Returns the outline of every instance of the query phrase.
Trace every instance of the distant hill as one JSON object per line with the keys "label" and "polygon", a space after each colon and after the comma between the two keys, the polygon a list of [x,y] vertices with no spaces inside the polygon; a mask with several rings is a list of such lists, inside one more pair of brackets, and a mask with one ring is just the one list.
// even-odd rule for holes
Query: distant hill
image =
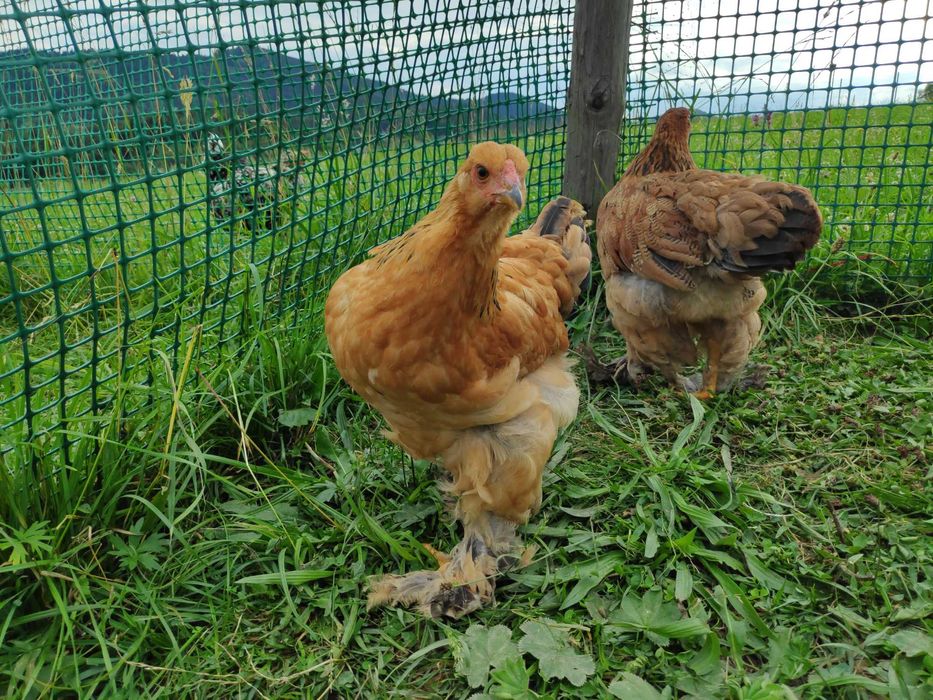
{"label": "distant hill", "polygon": [[[173,51],[155,55],[143,52],[105,51],[83,54],[21,51],[0,53],[0,87],[7,103],[0,102],[0,168],[5,160],[23,162],[14,156],[21,148],[11,133],[10,119],[15,117],[19,136],[31,161],[65,145],[84,150],[108,144],[123,151],[122,159],[145,158],[143,151],[158,143],[163,153],[166,140],[181,130],[197,132],[205,126],[241,136],[248,130],[262,133],[281,124],[296,134],[302,126],[305,134],[321,132],[324,142],[338,138],[357,143],[378,133],[403,133],[407,130],[423,138],[442,138],[496,122],[521,120],[530,131],[562,124],[563,110],[513,93],[497,92],[470,101],[450,96],[423,95],[338,68],[310,63],[286,54],[235,46],[213,54]],[[89,162],[106,161],[107,153],[83,154]],[[58,132],[64,133],[65,144],[56,143]],[[270,119],[263,129],[258,129],[259,119]]]}

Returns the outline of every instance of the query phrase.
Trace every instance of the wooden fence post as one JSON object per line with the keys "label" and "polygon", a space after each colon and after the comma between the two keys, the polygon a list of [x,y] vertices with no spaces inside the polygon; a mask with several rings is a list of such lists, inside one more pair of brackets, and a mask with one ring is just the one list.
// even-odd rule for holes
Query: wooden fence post
{"label": "wooden fence post", "polygon": [[615,184],[616,169],[620,150],[619,129],[623,114],[630,31],[634,0],[577,0],[574,23],[571,74],[567,107],[567,133],[562,193],[582,203],[591,218],[595,219],[596,209],[605,193]]}

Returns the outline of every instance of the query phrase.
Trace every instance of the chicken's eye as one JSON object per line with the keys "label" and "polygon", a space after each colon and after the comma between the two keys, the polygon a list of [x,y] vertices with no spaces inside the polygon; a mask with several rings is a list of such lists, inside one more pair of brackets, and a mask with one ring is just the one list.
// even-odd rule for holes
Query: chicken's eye
{"label": "chicken's eye", "polygon": [[489,172],[487,168],[483,166],[478,166],[476,171],[478,176],[479,180],[484,181],[489,178]]}

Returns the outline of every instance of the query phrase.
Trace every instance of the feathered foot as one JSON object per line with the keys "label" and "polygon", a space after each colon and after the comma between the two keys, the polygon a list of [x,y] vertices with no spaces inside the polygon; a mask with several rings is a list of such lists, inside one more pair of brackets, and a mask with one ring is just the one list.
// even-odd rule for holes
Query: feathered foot
{"label": "feathered foot", "polygon": [[494,600],[495,576],[514,567],[520,562],[520,542],[515,533],[515,525],[491,515],[483,527],[466,527],[464,539],[455,546],[449,555],[425,545],[438,562],[439,568],[433,571],[422,570],[403,575],[388,575],[371,583],[368,601],[368,609],[382,605],[400,605],[414,607],[426,616],[434,618],[446,616],[456,619],[472,612]]}
{"label": "feathered foot", "polygon": [[577,348],[584,359],[588,379],[590,383],[596,385],[613,383],[620,386],[637,386],[652,369],[638,362],[634,362],[626,356],[619,357],[606,363],[601,362],[589,346],[582,344]]}
{"label": "feathered foot", "polygon": [[688,393],[695,393],[699,391],[703,383],[702,374],[700,373],[695,373],[688,376],[685,376],[678,374],[672,384],[675,388],[679,388]]}
{"label": "feathered foot", "polygon": [[771,368],[765,365],[754,365],[747,368],[743,376],[736,382],[736,386],[739,390],[758,389],[764,389],[767,385],[767,378],[771,372]]}
{"label": "feathered foot", "polygon": [[723,384],[722,380],[716,389],[704,385],[702,377],[698,372],[688,377],[678,376],[676,385],[685,391],[692,394],[700,400],[707,400],[715,396],[717,392],[723,392],[729,389],[742,391],[750,389],[761,389],[767,386],[767,378],[770,373],[770,368],[764,365],[757,365],[747,369],[745,374],[737,380]]}
{"label": "feathered foot", "polygon": [[707,401],[715,397],[717,389],[716,380],[714,376],[712,381],[703,379],[695,375],[688,378],[682,378],[684,381],[682,387],[700,401]]}

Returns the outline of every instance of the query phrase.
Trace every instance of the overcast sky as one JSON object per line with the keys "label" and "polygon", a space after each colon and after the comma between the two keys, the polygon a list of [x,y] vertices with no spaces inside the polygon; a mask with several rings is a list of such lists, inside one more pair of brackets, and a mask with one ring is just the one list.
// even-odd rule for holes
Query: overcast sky
{"label": "overcast sky", "polygon": [[645,66],[639,75],[651,91],[652,83],[674,81],[682,94],[715,95],[729,90],[763,94],[790,92],[786,99],[791,107],[808,92],[812,106],[849,99],[857,104],[913,99],[917,84],[933,83],[933,0],[723,0],[703,3],[689,0],[685,2],[649,2],[649,41],[640,43],[631,57],[634,66]]}
{"label": "overcast sky", "polygon": [[[34,47],[47,50],[97,50],[119,46],[127,50],[187,47],[208,50],[222,41],[233,44],[255,41],[262,49],[286,51],[316,63],[342,64],[355,71],[421,92],[474,96],[503,89],[558,103],[566,91],[573,11],[566,0],[522,0],[514,2],[415,0],[396,2],[316,2],[305,0],[224,3],[215,13],[199,0],[25,0],[0,0],[0,51]],[[812,106],[849,101],[860,104],[912,98],[917,84],[933,83],[933,0],[661,0],[636,3],[631,63],[635,99],[703,96],[702,103],[714,106],[728,94],[744,94],[732,109],[760,109],[771,92],[771,107],[799,107],[809,93]],[[62,6],[75,13],[67,24],[61,17]],[[25,13],[25,20],[16,19],[14,12]]]}

